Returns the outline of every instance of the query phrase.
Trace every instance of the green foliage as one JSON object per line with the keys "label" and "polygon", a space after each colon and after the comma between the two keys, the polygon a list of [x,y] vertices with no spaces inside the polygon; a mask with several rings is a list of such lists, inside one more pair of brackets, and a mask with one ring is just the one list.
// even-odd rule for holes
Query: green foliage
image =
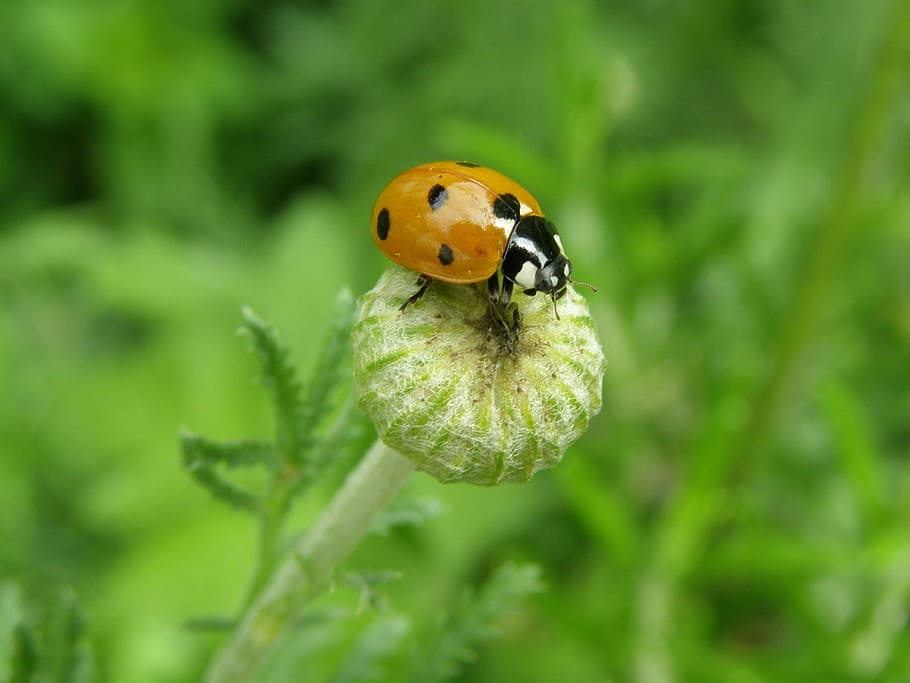
{"label": "green foliage", "polygon": [[63,589],[42,599],[26,599],[19,586],[9,583],[0,585],[0,612],[3,616],[0,626],[0,679],[12,683],[88,683],[97,679],[92,652],[87,642],[83,615],[71,590]]}
{"label": "green foliage", "polygon": [[[345,377],[347,342],[353,320],[354,305],[350,294],[344,291],[337,298],[336,320],[319,358],[305,394],[287,348],[282,345],[274,328],[261,320],[248,307],[243,310],[244,324],[241,330],[250,340],[252,351],[259,361],[261,382],[271,395],[275,424],[275,438],[273,442],[250,440],[223,442],[185,432],[180,437],[184,466],[191,475],[216,498],[236,509],[253,513],[258,518],[260,530],[258,565],[251,582],[246,604],[251,604],[265,585],[283,553],[283,528],[293,502],[343,450],[344,442],[353,438],[349,411],[342,410],[333,424],[326,430],[323,425],[332,413],[332,401]],[[239,468],[264,470],[266,481],[257,491],[231,480],[229,473],[236,473]],[[209,621],[196,619],[192,623],[197,629]]]}
{"label": "green foliage", "polygon": [[417,615],[407,615],[380,597],[376,590],[391,581],[400,582],[404,577],[393,572],[348,575],[344,584],[359,593],[356,610],[327,612],[312,610],[300,622],[295,637],[284,647],[281,655],[264,674],[271,680],[292,680],[306,669],[311,679],[332,682],[367,683],[371,681],[425,681],[429,683],[456,680],[477,660],[479,651],[507,633],[513,636],[526,626],[520,606],[531,596],[543,590],[539,569],[534,565],[508,562],[493,570],[475,589],[462,588],[452,603],[431,618],[431,623],[419,627]]}
{"label": "green foliage", "polygon": [[278,457],[273,459],[273,466],[277,468],[291,465],[302,466],[303,453],[311,446],[312,438],[302,417],[304,411],[301,385],[288,358],[288,350],[281,345],[274,330],[258,318],[248,307],[243,310],[244,324],[241,331],[249,337],[253,351],[257,354],[261,365],[261,381],[271,394],[276,424],[275,448]]}
{"label": "green foliage", "polygon": [[217,498],[236,508],[253,512],[260,512],[260,501],[256,494],[226,480],[218,471],[219,465],[229,468],[259,466],[269,466],[275,459],[274,447],[269,443],[244,441],[229,443],[213,441],[204,437],[185,432],[179,436],[185,469]]}
{"label": "green foliage", "polygon": [[[305,484],[313,482],[351,436],[348,420],[350,411],[341,411],[335,423],[326,431],[324,423],[333,410],[332,399],[344,379],[345,357],[354,308],[351,294],[343,292],[338,296],[336,320],[315,368],[305,395],[287,349],[282,345],[274,328],[262,321],[248,307],[243,310],[244,324],[241,330],[250,340],[252,350],[259,359],[262,385],[270,392],[275,420],[275,439],[273,443],[251,440],[220,442],[187,432],[180,435],[184,465],[194,478],[217,498],[236,508],[260,514],[269,514],[264,508],[276,502],[262,500],[266,495],[279,500],[278,505],[284,511],[291,498],[304,490]],[[220,471],[259,466],[269,471],[272,480],[267,493],[255,493],[227,479]]]}
{"label": "green foliage", "polygon": [[454,680],[476,657],[476,648],[496,635],[496,624],[504,617],[515,611],[518,605],[530,595],[542,589],[538,567],[531,565],[520,565],[506,564],[499,568],[476,593],[468,593],[455,603],[441,621],[440,625],[420,647],[415,671],[410,680],[430,683]]}
{"label": "green foliage", "polygon": [[365,627],[344,659],[340,668],[331,679],[331,683],[366,683],[388,681],[391,677],[385,662],[400,649],[405,638],[410,631],[408,620],[400,616],[382,615],[375,619]]}
{"label": "green foliage", "polygon": [[393,529],[397,527],[408,526],[418,527],[428,520],[440,514],[440,504],[436,498],[419,498],[411,496],[397,498],[382,513],[372,525],[372,531],[381,535],[386,535]]}
{"label": "green foliage", "polygon": [[[304,489],[299,480],[315,483],[318,471],[326,466],[329,453],[324,442],[337,444],[346,430],[347,411],[342,411],[325,437],[316,431],[332,412],[330,402],[345,374],[343,369],[352,320],[353,301],[347,292],[338,296],[337,317],[304,395],[288,350],[280,342],[276,330],[259,319],[250,309],[244,309],[244,330],[259,361],[262,383],[271,394],[277,434],[273,443],[255,441],[219,442],[187,433],[181,435],[184,464],[193,477],[217,499],[257,515],[260,521],[260,544],[259,561],[243,611],[232,625],[242,624],[248,619],[246,610],[255,609],[260,595],[268,593],[281,558],[287,552],[281,539],[292,499]],[[473,657],[473,648],[494,636],[492,625],[528,595],[540,589],[537,567],[504,565],[475,596],[465,597],[435,634],[435,641],[424,648],[416,680],[439,681],[452,679]],[[406,619],[374,621],[351,644],[351,658],[341,654],[342,667],[335,673],[335,680],[375,680],[384,670],[380,662],[395,653],[409,628]],[[438,511],[435,503],[411,498],[395,504],[375,521],[374,530],[387,534],[393,527],[419,524]],[[359,609],[378,610],[384,601],[376,589],[401,577],[397,572],[382,571],[350,574],[346,582],[359,590]],[[271,478],[263,493],[256,494],[232,483],[222,472],[251,467],[265,468]],[[190,625],[196,630],[208,628],[220,629],[232,623],[221,619],[194,619]],[[279,610],[304,608],[305,603],[289,607],[283,603]],[[298,559],[304,565],[313,558],[301,555]],[[301,586],[293,586],[291,596],[303,590]],[[309,667],[305,659],[298,666]],[[408,465],[405,477],[413,470]],[[297,677],[288,671],[288,679]]]}
{"label": "green foliage", "polygon": [[[738,0],[535,3],[434,2],[347,0],[297,3],[0,1],[0,545],[0,572],[35,597],[72,585],[85,611],[101,681],[197,681],[220,636],[178,628],[189,619],[243,603],[242,585],[259,566],[260,521],[267,510],[296,530],[313,518],[352,462],[373,440],[342,381],[330,402],[313,404],[318,430],[299,431],[309,469],[295,481],[307,492],[285,516],[269,505],[278,425],[249,378],[258,371],[229,340],[241,302],[269,315],[301,368],[320,367],[319,341],[332,324],[335,292],[371,288],[386,263],[367,236],[371,201],[394,173],[430,159],[465,158],[499,168],[529,188],[559,227],[576,276],[601,288],[588,295],[608,360],[602,413],[560,466],[522,486],[483,491],[414,478],[409,495],[439,501],[435,515],[399,506],[383,522],[420,519],[366,538],[350,565],[366,575],[394,569],[402,580],[373,585],[364,609],[360,590],[340,586],[318,606],[328,616],[294,642],[313,680],[407,680],[403,653],[434,630],[467,581],[513,557],[539,564],[548,587],[457,678],[474,681],[622,681],[844,681],[900,683],[909,679],[907,529],[910,525],[910,276],[907,3],[902,0]],[[187,478],[174,457],[174,434],[181,424],[188,470],[256,498],[255,515],[237,515]],[[314,383],[300,382],[300,421]],[[39,620],[23,619],[35,644]]]}

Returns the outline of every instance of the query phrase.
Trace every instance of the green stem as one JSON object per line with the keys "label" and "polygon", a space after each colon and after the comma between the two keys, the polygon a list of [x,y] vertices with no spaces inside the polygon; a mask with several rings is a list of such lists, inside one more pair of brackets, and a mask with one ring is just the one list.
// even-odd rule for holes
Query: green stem
{"label": "green stem", "polygon": [[260,541],[255,573],[249,587],[247,597],[244,603],[244,610],[248,609],[265,585],[272,572],[277,554],[281,527],[290,502],[290,490],[284,478],[279,478],[266,498],[260,516]]}
{"label": "green stem", "polygon": [[334,568],[353,550],[372,522],[397,492],[414,470],[414,464],[378,440],[348,477],[320,518],[277,567],[267,584],[243,616],[230,639],[212,662],[205,679],[209,683],[223,683],[252,680],[252,675],[291,629],[303,604],[320,592],[329,583]]}

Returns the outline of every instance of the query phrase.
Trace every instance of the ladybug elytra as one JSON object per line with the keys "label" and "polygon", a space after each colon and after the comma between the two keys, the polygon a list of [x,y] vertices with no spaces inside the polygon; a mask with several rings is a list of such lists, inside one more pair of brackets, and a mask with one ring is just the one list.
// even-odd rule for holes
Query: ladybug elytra
{"label": "ladybug elytra", "polygon": [[[491,300],[501,310],[510,309],[511,296],[516,285],[530,296],[539,292],[549,295],[554,302],[564,295],[571,280],[572,266],[565,254],[555,225],[545,217],[536,199],[519,184],[494,170],[465,161],[440,161],[417,166],[395,177],[377,198],[372,215],[372,234],[377,246],[393,261],[420,274],[419,290],[402,305],[402,309],[420,298],[433,279],[456,284],[488,281]],[[518,321],[517,310],[513,310],[516,326]]]}

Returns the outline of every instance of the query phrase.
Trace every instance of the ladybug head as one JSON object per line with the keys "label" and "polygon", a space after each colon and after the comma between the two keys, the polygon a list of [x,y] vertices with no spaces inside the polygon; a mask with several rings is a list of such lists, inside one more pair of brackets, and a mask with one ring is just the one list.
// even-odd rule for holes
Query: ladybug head
{"label": "ladybug head", "polygon": [[565,295],[567,286],[571,281],[571,263],[564,254],[560,253],[557,257],[550,261],[537,271],[535,279],[535,289],[525,291],[532,294],[535,290],[549,295],[553,303],[554,314],[557,320],[561,319],[555,302]]}
{"label": "ladybug head", "polygon": [[[597,291],[597,287],[576,281],[571,278],[572,266],[565,254],[557,231],[553,223],[541,216],[529,215],[518,220],[507,245],[502,264],[502,272],[505,279],[521,287],[526,295],[533,295],[539,292],[549,295],[553,302],[555,314],[559,318],[555,302],[565,295],[569,284],[576,284],[590,287],[593,291]],[[504,303],[508,301],[507,296],[502,299]]]}
{"label": "ladybug head", "polygon": [[533,295],[539,292],[549,295],[553,302],[565,295],[566,289],[571,280],[572,265],[563,251],[561,242],[556,229],[552,222],[541,216],[529,215],[518,220],[513,230],[503,258],[502,269],[505,278],[521,287],[526,295]]}
{"label": "ladybug head", "polygon": [[567,285],[570,281],[572,267],[570,262],[564,254],[561,253],[537,270],[535,277],[535,290],[548,294],[555,300],[561,298],[565,293]]}
{"label": "ladybug head", "polygon": [[566,286],[570,281],[571,265],[563,251],[560,239],[554,224],[542,216],[530,215],[518,220],[513,230],[503,258],[503,274],[524,289],[527,294],[532,295],[539,291],[558,298],[564,294]]}

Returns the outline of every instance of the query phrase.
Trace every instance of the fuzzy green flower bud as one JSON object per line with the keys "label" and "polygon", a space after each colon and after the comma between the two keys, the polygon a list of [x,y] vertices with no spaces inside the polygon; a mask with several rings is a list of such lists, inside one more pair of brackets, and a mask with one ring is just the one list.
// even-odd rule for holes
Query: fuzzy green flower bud
{"label": "fuzzy green flower bud", "polygon": [[415,292],[415,273],[396,266],[385,272],[373,290],[362,296],[360,315],[353,332],[354,372],[362,408],[374,423],[383,442],[413,461],[416,467],[444,482],[461,481],[484,485],[527,480],[537,471],[558,464],[569,445],[577,439],[601,406],[602,379],[606,364],[585,299],[570,287],[558,303],[560,320],[555,317],[551,298],[544,296],[525,297],[518,294],[521,317],[518,339],[509,344],[501,323],[491,317],[486,283],[467,286],[434,282],[423,298],[403,311],[398,308]]}

